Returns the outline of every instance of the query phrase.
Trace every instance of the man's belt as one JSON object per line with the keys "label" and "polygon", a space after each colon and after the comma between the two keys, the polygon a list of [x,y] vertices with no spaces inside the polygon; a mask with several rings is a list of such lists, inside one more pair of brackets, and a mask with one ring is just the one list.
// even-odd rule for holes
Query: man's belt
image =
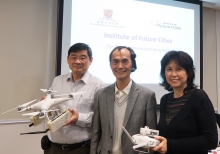
{"label": "man's belt", "polygon": [[63,150],[72,150],[82,147],[90,145],[90,141],[92,140],[86,140],[88,141],[84,141],[80,143],[70,144],[64,144],[54,143],[52,142],[53,145],[62,149]]}

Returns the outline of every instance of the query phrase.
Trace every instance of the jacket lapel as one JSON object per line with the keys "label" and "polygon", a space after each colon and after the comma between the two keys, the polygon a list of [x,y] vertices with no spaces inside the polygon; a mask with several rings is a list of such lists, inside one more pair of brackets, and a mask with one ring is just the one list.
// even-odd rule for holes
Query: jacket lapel
{"label": "jacket lapel", "polygon": [[126,127],[126,125],[133,109],[136,102],[136,100],[138,96],[138,87],[137,87],[135,82],[133,81],[132,80],[132,84],[129,94],[127,105],[125,113],[123,126]]}
{"label": "jacket lapel", "polygon": [[114,128],[113,129],[114,123],[114,105],[115,93],[114,95],[115,89],[115,84],[111,85],[110,86],[106,95],[107,95],[107,100],[108,112],[110,124],[111,131],[113,132]]}

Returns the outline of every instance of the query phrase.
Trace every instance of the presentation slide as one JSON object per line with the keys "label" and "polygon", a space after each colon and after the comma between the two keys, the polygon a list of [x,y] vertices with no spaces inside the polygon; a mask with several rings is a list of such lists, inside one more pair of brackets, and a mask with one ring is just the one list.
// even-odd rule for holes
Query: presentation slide
{"label": "presentation slide", "polygon": [[[132,80],[155,91],[159,98],[160,98],[162,94],[167,93],[159,84],[161,82],[160,77],[160,61],[166,52],[172,50],[180,50],[189,53],[194,60],[196,67],[196,84],[200,85],[200,47],[200,42],[199,28],[194,28],[200,26],[199,19],[199,5],[192,4],[174,1],[167,1],[174,5],[170,5],[162,3],[154,3],[143,1],[113,1],[106,1],[94,0],[90,1],[86,0],[82,0],[78,1],[72,1],[71,18],[71,25],[70,46],[75,43],[82,42],[90,45],[93,52],[93,62],[89,69],[91,73],[101,79],[107,84],[111,84],[115,82],[115,78],[110,68],[109,55],[113,48],[117,46],[127,46],[133,49],[137,56],[136,60],[137,66],[137,70],[131,74]],[[62,51],[62,65],[61,74],[67,73],[70,71],[66,62],[67,51]],[[180,3],[184,4],[183,7],[179,7]]]}

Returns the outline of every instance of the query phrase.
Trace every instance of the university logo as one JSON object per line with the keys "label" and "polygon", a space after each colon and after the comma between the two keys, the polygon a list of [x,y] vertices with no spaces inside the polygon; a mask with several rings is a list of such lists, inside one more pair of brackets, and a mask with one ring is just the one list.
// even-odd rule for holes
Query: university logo
{"label": "university logo", "polygon": [[112,17],[113,11],[111,10],[105,9],[104,12],[104,17],[107,19],[111,19]]}
{"label": "university logo", "polygon": [[113,17],[113,10],[109,9],[102,9],[104,10],[100,10],[100,15],[103,16],[96,21],[90,23],[91,25],[98,26],[104,26],[118,28],[124,28],[124,26],[120,25],[119,24]]}

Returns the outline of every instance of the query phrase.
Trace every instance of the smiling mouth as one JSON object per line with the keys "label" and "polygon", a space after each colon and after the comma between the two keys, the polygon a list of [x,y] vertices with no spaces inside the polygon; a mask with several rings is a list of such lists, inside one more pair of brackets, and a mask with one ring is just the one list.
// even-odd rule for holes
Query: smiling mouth
{"label": "smiling mouth", "polygon": [[123,70],[124,71],[114,71],[120,74],[121,73],[125,73],[127,71]]}
{"label": "smiling mouth", "polygon": [[126,72],[126,69],[116,69],[115,72],[119,73],[123,73]]}
{"label": "smiling mouth", "polygon": [[175,82],[179,81],[179,79],[178,79],[174,79],[170,81]]}

